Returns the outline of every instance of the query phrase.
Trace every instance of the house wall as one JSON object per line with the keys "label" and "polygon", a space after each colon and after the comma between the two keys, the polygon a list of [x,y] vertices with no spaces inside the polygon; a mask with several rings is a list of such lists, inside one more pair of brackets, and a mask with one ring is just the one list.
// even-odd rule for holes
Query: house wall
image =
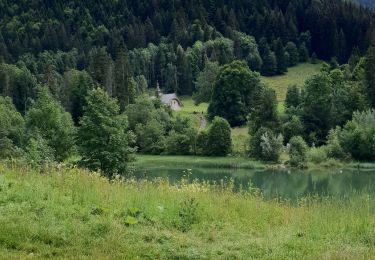
{"label": "house wall", "polygon": [[175,111],[179,111],[181,110],[181,106],[180,106],[178,101],[176,100],[172,100],[169,105],[170,105],[171,109]]}

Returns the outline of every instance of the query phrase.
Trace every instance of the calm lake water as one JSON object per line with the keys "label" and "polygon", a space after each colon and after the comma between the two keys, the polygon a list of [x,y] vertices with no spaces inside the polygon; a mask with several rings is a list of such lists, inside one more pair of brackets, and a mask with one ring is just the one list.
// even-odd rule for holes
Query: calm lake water
{"label": "calm lake water", "polygon": [[[222,180],[226,180],[230,179],[234,180],[235,188],[238,191],[240,187],[247,188],[250,186],[261,190],[264,198],[268,200],[278,198],[295,201],[299,198],[313,195],[322,197],[325,196],[331,196],[343,198],[350,197],[354,194],[364,194],[375,195],[375,169],[371,170],[336,170],[282,171],[260,170],[236,170],[214,169],[201,169],[197,168],[190,171],[189,178],[190,182],[195,179],[219,183]],[[158,177],[167,178],[172,183],[179,182],[187,173],[186,169],[162,167],[164,168],[144,169],[138,169],[135,175],[138,178],[146,178],[153,179]]]}

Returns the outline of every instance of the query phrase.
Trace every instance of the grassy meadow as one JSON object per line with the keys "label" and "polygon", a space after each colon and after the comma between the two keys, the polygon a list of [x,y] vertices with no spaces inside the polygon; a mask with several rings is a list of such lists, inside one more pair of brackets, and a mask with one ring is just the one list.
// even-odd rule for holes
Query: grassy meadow
{"label": "grassy meadow", "polygon": [[76,169],[57,169],[46,170],[42,173],[21,167],[0,165],[0,259],[66,258],[77,259],[275,259],[360,259],[371,258],[375,253],[375,221],[374,200],[368,196],[361,196],[342,201],[330,199],[305,198],[300,200],[297,207],[284,202],[273,201],[265,202],[257,191],[232,192],[230,183],[224,187],[216,187],[197,183],[189,184],[182,182],[177,187],[163,181],[153,182],[149,181],[137,182],[130,180],[118,180],[110,181],[95,174]]}
{"label": "grassy meadow", "polygon": [[186,169],[193,168],[201,168],[224,169],[261,169],[265,168],[265,165],[258,161],[252,161],[247,158],[235,157],[213,157],[191,156],[168,156],[162,155],[158,156],[152,155],[138,155],[134,164],[134,167],[151,168],[159,167],[160,168],[173,168],[173,166],[186,167]]}
{"label": "grassy meadow", "polygon": [[303,86],[306,80],[312,76],[318,73],[321,68],[321,64],[302,63],[294,67],[288,68],[288,72],[284,75],[270,77],[266,77],[262,76],[263,82],[270,86],[270,87],[276,91],[277,98],[279,102],[283,102],[285,99],[288,87],[288,86],[293,85]]}

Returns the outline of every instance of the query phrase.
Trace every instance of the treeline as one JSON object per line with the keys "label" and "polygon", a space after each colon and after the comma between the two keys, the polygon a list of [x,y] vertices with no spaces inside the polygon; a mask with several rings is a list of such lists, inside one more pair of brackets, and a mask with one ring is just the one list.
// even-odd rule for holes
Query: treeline
{"label": "treeline", "polygon": [[[276,1],[214,1],[210,0],[194,1],[184,1],[176,0],[171,3],[165,0],[151,1],[47,1],[34,0],[30,1],[0,1],[0,62],[17,66],[3,70],[3,74],[18,75],[24,76],[39,84],[47,85],[54,96],[68,109],[70,91],[67,77],[72,70],[87,71],[94,83],[102,85],[114,97],[120,98],[120,102],[130,103],[121,98],[142,88],[154,87],[159,83],[165,92],[176,92],[189,95],[193,94],[198,87],[196,83],[200,73],[205,69],[207,62],[218,62],[220,66],[237,59],[246,60],[250,68],[265,75],[273,75],[286,73],[288,67],[307,61],[309,57],[329,60],[334,56],[340,64],[346,63],[354,46],[363,54],[374,38],[373,30],[374,14],[368,10],[347,2],[334,0],[314,1],[310,0]],[[14,100],[18,109],[22,111],[20,102],[26,107],[27,99],[35,99],[35,87],[29,86],[9,87],[8,82],[19,81],[11,78],[3,80],[2,85],[8,85],[7,92],[2,91],[2,95],[19,96],[20,100]]]}
{"label": "treeline", "polygon": [[150,42],[157,45],[166,38],[175,45],[181,44],[185,48],[191,46],[197,41],[209,41],[217,32],[229,38],[234,31],[240,31],[255,37],[258,42],[263,36],[270,43],[280,37],[285,44],[289,41],[296,42],[301,32],[310,31],[312,35],[312,47],[311,51],[326,59],[336,55],[339,50],[337,36],[342,32],[345,36],[345,42],[349,52],[355,46],[360,46],[361,50],[365,50],[373,14],[367,10],[359,8],[348,2],[333,0],[316,1],[308,0],[270,0],[262,1],[242,0],[234,2],[229,0],[215,1],[211,0],[193,1],[169,0],[145,1],[122,0],[118,1],[64,1],[60,0],[50,1],[33,0],[29,1],[11,1],[2,0],[0,3],[1,53],[9,61],[15,61],[25,53],[37,54],[45,50],[58,51],[68,51],[75,48],[81,53],[87,53],[94,47],[106,47],[113,58],[117,48],[124,42],[129,49],[146,47]]}
{"label": "treeline", "polygon": [[231,129],[229,123],[224,119],[216,117],[207,132],[199,132],[196,126],[190,119],[174,115],[169,107],[165,106],[157,99],[151,99],[148,95],[140,96],[122,112],[118,101],[110,97],[104,89],[95,87],[87,91],[84,101],[85,105],[82,109],[82,115],[79,119],[79,125],[75,126],[70,113],[66,112],[59,102],[53,98],[47,87],[39,87],[37,91],[37,98],[30,106],[24,116],[19,113],[10,98],[0,96],[0,159],[10,159],[25,162],[31,166],[39,168],[61,162],[70,162],[102,173],[109,177],[119,174],[127,174],[130,170],[130,164],[134,159],[134,153],[139,152],[145,154],[227,156],[231,151]]}
{"label": "treeline", "polygon": [[363,161],[371,161],[375,160],[374,138],[375,134],[375,47],[370,47],[365,57],[361,58],[357,49],[353,51],[348,64],[340,65],[336,62],[324,63],[320,72],[306,81],[303,87],[299,86],[289,86],[285,103],[285,112],[281,114],[276,110],[278,106],[275,91],[262,84],[259,74],[250,70],[244,61],[235,61],[220,68],[215,82],[211,89],[212,97],[208,111],[210,117],[220,116],[226,119],[232,126],[248,125],[250,138],[248,146],[249,156],[263,160],[277,162],[282,151],[288,150],[291,157],[290,163],[294,166],[303,165],[309,155],[313,162],[320,162],[329,158],[339,160],[346,160],[353,159]]}

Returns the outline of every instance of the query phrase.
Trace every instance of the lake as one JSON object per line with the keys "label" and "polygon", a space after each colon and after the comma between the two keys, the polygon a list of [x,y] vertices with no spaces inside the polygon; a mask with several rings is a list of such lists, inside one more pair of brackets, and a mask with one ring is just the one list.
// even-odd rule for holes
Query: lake
{"label": "lake", "polygon": [[172,184],[180,181],[188,175],[189,181],[198,180],[202,180],[219,183],[223,180],[233,180],[236,192],[241,188],[246,189],[250,187],[259,189],[266,200],[271,200],[277,198],[294,201],[307,196],[316,196],[323,197],[327,196],[343,198],[348,198],[356,194],[364,194],[375,195],[375,169],[369,170],[296,170],[292,171],[284,170],[237,170],[215,169],[197,168],[187,171],[186,168],[156,167],[158,168],[144,168],[138,169],[135,173],[135,177],[140,179],[143,178],[153,179],[159,177],[168,179]]}

